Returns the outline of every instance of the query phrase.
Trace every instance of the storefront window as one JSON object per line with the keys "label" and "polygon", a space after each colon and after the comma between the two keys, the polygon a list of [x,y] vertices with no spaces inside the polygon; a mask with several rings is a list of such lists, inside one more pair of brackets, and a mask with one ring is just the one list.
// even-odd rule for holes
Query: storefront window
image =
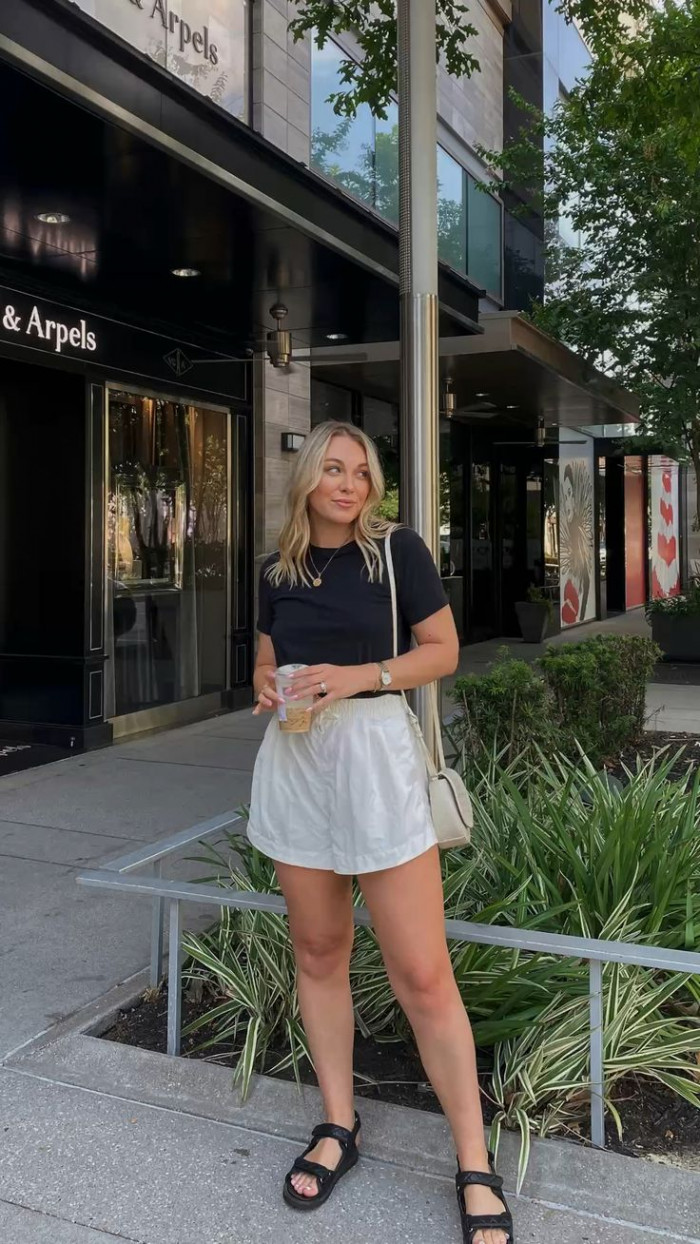
{"label": "storefront window", "polygon": [[559,470],[557,461],[547,458],[544,463],[544,584],[548,594],[558,608],[560,589],[559,517]]}
{"label": "storefront window", "polygon": [[113,390],[109,393],[108,575],[112,602],[111,662],[113,714],[119,716],[225,689],[226,678],[229,523],[228,412]]}
{"label": "storefront window", "polygon": [[471,607],[469,621],[470,638],[474,643],[494,633],[495,626],[494,605],[494,546],[492,522],[492,473],[489,448],[474,444],[471,477]]}
{"label": "storefront window", "polygon": [[311,428],[315,427],[319,424],[329,421],[353,422],[353,414],[354,396],[351,390],[314,379],[311,380]]}
{"label": "storefront window", "polygon": [[397,521],[399,517],[399,491],[400,469],[399,434],[399,417],[398,408],[393,404],[381,400],[365,397],[362,403],[362,428],[373,440],[377,448],[385,480],[386,492],[380,511],[384,517]]}
{"label": "storefront window", "polygon": [[151,0],[145,5],[129,0],[76,0],[78,7],[114,32],[139,51],[238,118],[248,120],[248,34],[249,0],[180,0],[171,6],[164,0]]}

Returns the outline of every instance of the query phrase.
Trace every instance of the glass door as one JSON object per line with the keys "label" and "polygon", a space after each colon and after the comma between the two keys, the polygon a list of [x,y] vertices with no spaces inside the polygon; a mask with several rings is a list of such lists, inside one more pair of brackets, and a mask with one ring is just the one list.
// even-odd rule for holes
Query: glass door
{"label": "glass door", "polygon": [[518,636],[520,632],[515,606],[517,602],[526,600],[529,587],[544,588],[545,580],[544,512],[545,504],[542,454],[534,448],[524,446],[509,451],[499,462],[497,510],[498,520],[499,578],[498,586],[499,608],[499,632],[506,636]]}
{"label": "glass door", "polygon": [[494,570],[495,554],[492,447],[487,444],[482,445],[475,438],[472,443],[472,453],[470,483],[470,502],[471,606],[468,619],[468,633],[470,642],[479,642],[497,634],[496,587]]}
{"label": "glass door", "polygon": [[515,463],[501,461],[499,476],[498,534],[500,631],[503,635],[517,635],[518,631],[515,602],[523,597],[519,586],[522,576],[522,527],[519,500],[519,472]]}
{"label": "glass door", "polygon": [[230,523],[229,437],[231,416],[227,410],[186,404],[158,396],[108,389],[108,444],[109,460],[107,510],[108,636],[108,716],[123,716],[225,690],[228,682]]}

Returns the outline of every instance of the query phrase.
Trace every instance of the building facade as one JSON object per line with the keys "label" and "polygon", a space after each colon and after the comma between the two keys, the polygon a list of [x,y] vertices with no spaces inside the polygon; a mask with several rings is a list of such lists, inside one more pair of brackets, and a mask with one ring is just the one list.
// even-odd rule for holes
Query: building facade
{"label": "building facade", "polygon": [[[398,141],[396,108],[343,121],[327,105],[344,59],[358,53],[349,36],[317,48],[288,34],[295,5],[281,0],[15,0],[0,9],[0,83],[5,118],[0,171],[0,735],[89,748],[134,731],[188,720],[251,701],[256,565],[275,546],[295,447],[315,423],[330,417],[353,421],[376,438],[388,480],[387,512],[399,513],[398,370]],[[475,0],[470,7],[481,71],[467,82],[438,74],[441,390],[441,568],[463,640],[514,631],[516,603],[533,584],[547,588],[565,625],[617,606],[600,582],[601,549],[636,487],[625,463],[605,468],[605,432],[634,419],[634,403],[521,320],[519,313],[543,285],[542,225],[534,210],[522,217],[477,152],[498,149],[517,123],[509,87],[542,104],[567,88],[586,52],[543,0]],[[652,486],[644,465],[644,505]]]}

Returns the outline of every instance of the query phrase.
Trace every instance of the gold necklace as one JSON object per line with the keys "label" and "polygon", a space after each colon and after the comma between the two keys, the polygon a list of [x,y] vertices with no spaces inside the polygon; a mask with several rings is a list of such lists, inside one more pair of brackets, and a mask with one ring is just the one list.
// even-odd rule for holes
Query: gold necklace
{"label": "gold necklace", "polygon": [[309,550],[307,550],[307,555],[316,577],[312,579],[312,587],[317,588],[322,585],[322,576],[327,570],[332,561],[339,551],[353,541],[347,540],[346,542],[335,549],[328,560],[322,571],[319,572]]}

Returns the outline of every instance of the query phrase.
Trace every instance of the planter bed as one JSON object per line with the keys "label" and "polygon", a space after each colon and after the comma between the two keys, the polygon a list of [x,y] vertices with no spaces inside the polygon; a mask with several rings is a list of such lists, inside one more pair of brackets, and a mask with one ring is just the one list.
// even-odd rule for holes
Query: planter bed
{"label": "planter bed", "polygon": [[[623,1122],[623,1140],[621,1144],[611,1121],[607,1120],[607,1145],[613,1151],[632,1157],[648,1157],[700,1171],[700,1111],[661,1085],[629,1078],[618,1085],[615,1101]],[[381,1044],[365,1039],[356,1032],[355,1055],[355,1092],[358,1099],[365,1098],[440,1114],[440,1108],[417,1056],[409,1046],[400,1042]],[[132,1006],[122,1012],[112,1026],[100,1034],[103,1039],[162,1053],[166,1052],[167,992],[147,990]],[[194,1051],[194,1039],[183,1037],[183,1057],[200,1059],[233,1068],[239,1052],[232,1046],[213,1046],[205,1051]],[[185,995],[182,1008],[183,1027],[210,1008],[211,1001],[195,1003]],[[316,1086],[314,1072],[307,1066],[300,1071],[302,1083]],[[585,1126],[581,1131],[561,1133],[570,1139],[584,1141],[587,1137]],[[484,1096],[482,1102],[487,1125],[494,1112],[491,1104]],[[271,1052],[266,1075],[280,1056]],[[196,1035],[198,1043],[210,1035],[205,1028]],[[278,1077],[289,1081],[295,1079],[290,1069]]]}
{"label": "planter bed", "polygon": [[651,618],[652,639],[664,650],[664,660],[696,663],[700,661],[700,616],[696,614],[676,616],[654,613]]}
{"label": "planter bed", "polygon": [[661,748],[668,747],[670,755],[681,753],[671,769],[670,778],[679,780],[685,777],[689,769],[694,772],[700,765],[700,736],[680,733],[649,732],[644,734],[639,742],[626,748],[618,761],[607,766],[610,772],[623,779],[624,775],[622,765],[634,771],[637,755],[646,763]]}

